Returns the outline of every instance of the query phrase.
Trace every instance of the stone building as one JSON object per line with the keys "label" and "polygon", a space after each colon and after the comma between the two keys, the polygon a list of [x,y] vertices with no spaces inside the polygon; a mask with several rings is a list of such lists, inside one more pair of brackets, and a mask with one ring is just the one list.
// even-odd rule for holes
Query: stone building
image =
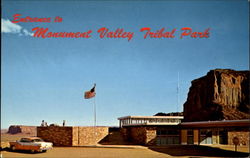
{"label": "stone building", "polygon": [[245,145],[249,146],[249,141],[250,120],[246,119],[242,120],[232,120],[214,121],[210,121],[188,122],[184,122],[180,124],[182,144],[224,144],[233,145],[233,138],[237,137],[239,140],[239,145]]}
{"label": "stone building", "polygon": [[122,117],[118,118],[123,136],[129,141],[131,141],[135,143],[135,144],[148,145],[155,145],[174,144],[180,144],[180,137],[179,135],[180,131],[180,127],[178,126],[183,118],[183,116],[124,116],[126,117]]}
{"label": "stone building", "polygon": [[119,122],[120,120],[121,132],[126,140],[134,142],[135,144],[148,145],[164,145],[183,144],[181,145],[194,144],[198,145],[201,144],[226,144],[233,145],[232,139],[236,136],[239,140],[239,145],[245,145],[249,146],[249,134],[250,120],[247,119],[243,120],[235,120],[213,121],[185,122],[180,121],[184,118],[181,116],[127,116],[118,118]]}

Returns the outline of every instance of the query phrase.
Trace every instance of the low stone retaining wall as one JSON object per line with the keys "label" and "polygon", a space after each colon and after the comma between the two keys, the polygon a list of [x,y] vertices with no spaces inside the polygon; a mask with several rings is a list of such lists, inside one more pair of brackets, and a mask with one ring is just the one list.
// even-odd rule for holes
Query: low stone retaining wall
{"label": "low stone retaining wall", "polygon": [[93,145],[97,144],[109,134],[108,129],[108,127],[73,127],[73,146]]}
{"label": "low stone retaining wall", "polygon": [[156,144],[156,140],[155,140],[157,135],[156,134],[156,127],[126,127],[121,129],[121,133],[126,140],[134,142],[135,144],[148,145],[154,145]]}
{"label": "low stone retaining wall", "polygon": [[54,146],[76,146],[93,145],[97,144],[108,135],[108,127],[91,127],[71,126],[67,127],[55,126],[50,126],[48,127],[37,127],[37,136],[40,137],[46,141],[51,142],[53,142]]}
{"label": "low stone retaining wall", "polygon": [[37,136],[41,138],[46,141],[51,142],[53,142],[53,145],[56,146],[72,146],[72,136],[73,138],[72,131],[72,127],[66,127],[54,126],[51,126],[47,127],[37,127]]}

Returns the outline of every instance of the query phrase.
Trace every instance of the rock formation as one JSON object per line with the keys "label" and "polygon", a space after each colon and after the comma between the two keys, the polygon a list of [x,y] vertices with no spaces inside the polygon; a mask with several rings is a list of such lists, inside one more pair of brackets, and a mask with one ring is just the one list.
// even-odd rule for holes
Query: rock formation
{"label": "rock formation", "polygon": [[183,116],[183,112],[176,112],[166,113],[160,112],[154,115],[155,116]]}
{"label": "rock formation", "polygon": [[184,121],[194,121],[223,120],[250,119],[250,114],[249,91],[250,85],[249,81],[250,77],[250,71],[236,71],[228,69],[216,69],[208,72],[207,75],[193,81],[189,91],[187,100],[184,105]]}
{"label": "rock formation", "polygon": [[9,128],[7,133],[12,134],[27,134],[36,135],[36,126],[31,126],[15,125],[11,125]]}

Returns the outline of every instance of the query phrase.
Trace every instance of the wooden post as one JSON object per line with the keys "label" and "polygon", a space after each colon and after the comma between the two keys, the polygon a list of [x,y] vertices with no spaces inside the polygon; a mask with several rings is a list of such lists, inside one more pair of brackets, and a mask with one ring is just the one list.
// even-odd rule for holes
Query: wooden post
{"label": "wooden post", "polygon": [[183,145],[187,145],[187,130],[186,129],[182,129],[181,132],[181,144]]}
{"label": "wooden post", "polygon": [[193,137],[194,141],[193,139],[194,144],[198,145],[199,143],[199,130],[198,129],[194,129],[193,132]]}

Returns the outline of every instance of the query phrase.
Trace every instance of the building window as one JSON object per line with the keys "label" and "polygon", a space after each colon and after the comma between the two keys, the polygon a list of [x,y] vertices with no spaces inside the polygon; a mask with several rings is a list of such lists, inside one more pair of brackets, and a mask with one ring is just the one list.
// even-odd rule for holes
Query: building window
{"label": "building window", "polygon": [[200,144],[212,144],[212,131],[210,130],[206,130],[202,129],[201,131],[200,129]]}
{"label": "building window", "polygon": [[159,145],[165,145],[176,144],[180,144],[179,130],[168,130],[162,129],[164,130],[157,130],[157,137],[156,144]]}

